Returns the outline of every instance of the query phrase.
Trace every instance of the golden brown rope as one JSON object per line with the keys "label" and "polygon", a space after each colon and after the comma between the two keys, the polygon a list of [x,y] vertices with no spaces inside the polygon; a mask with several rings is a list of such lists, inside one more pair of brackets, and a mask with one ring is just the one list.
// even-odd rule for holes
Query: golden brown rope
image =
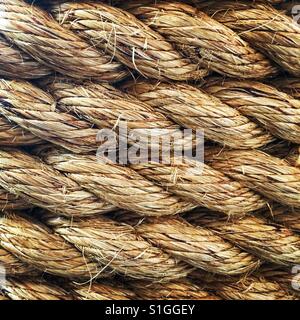
{"label": "golden brown rope", "polygon": [[31,5],[22,0],[0,0],[0,33],[34,58],[34,59],[59,72],[75,78],[95,78],[106,81],[118,81],[128,74],[127,70],[118,62],[112,61],[111,57],[95,49],[72,32],[61,26],[49,15],[41,9],[34,5]]}
{"label": "golden brown rope", "polygon": [[216,234],[208,229],[193,226],[182,219],[169,218],[165,219],[149,219],[136,225],[135,228],[140,235],[155,245],[161,248],[172,256],[188,263],[195,267],[214,273],[231,275],[247,273],[256,269],[259,265],[259,261],[251,255],[240,250],[239,248],[224,240]]}
{"label": "golden brown rope", "polygon": [[154,283],[143,281],[133,281],[129,282],[129,286],[137,295],[139,299],[146,300],[220,300],[220,298],[214,294],[207,291],[200,286],[194,283],[188,279],[184,279],[165,283]]}
{"label": "golden brown rope", "polygon": [[33,79],[42,77],[47,75],[52,72],[47,67],[35,60],[30,56],[20,50],[7,41],[4,37],[0,36],[0,75],[1,77],[25,79]]}
{"label": "golden brown rope", "polygon": [[95,277],[105,277],[110,274],[105,268],[91,261],[84,253],[79,251],[69,243],[64,240],[60,235],[53,233],[43,225],[25,216],[21,216],[10,213],[1,214],[0,221],[0,245],[29,266],[44,272],[63,277],[74,278],[89,279]]}
{"label": "golden brown rope", "polygon": [[222,24],[235,31],[239,36],[247,41],[254,47],[261,51],[275,61],[285,70],[295,76],[300,76],[300,26],[293,22],[292,18],[286,15],[282,12],[267,4],[257,2],[229,1],[203,1],[199,0],[195,5],[199,8],[204,11]]}
{"label": "golden brown rope", "polygon": [[209,69],[225,75],[234,76],[240,78],[264,78],[276,73],[277,68],[273,66],[263,55],[252,48],[234,32],[224,25],[219,23],[194,7],[178,2],[144,0],[120,1],[119,6],[132,13],[139,19],[165,37],[166,40],[175,45],[178,50],[188,57]]}
{"label": "golden brown rope", "polygon": [[84,190],[75,182],[34,157],[29,155],[24,152],[17,150],[0,150],[0,185],[9,192],[20,197],[31,204],[47,209],[51,212],[69,216],[81,216],[100,214],[116,209],[114,206],[98,198],[93,194]]}
{"label": "golden brown rope", "polygon": [[65,174],[71,179],[76,182],[85,189],[115,205],[121,208],[136,212],[142,215],[151,216],[170,215],[190,210],[198,205],[182,200],[149,181],[130,168],[108,162],[104,159],[94,156],[72,154],[59,149],[51,149],[41,155],[44,161],[51,166]]}
{"label": "golden brown rope", "polygon": [[269,280],[262,277],[254,276],[246,276],[242,278],[235,279],[231,279],[227,277],[216,277],[211,274],[199,272],[193,273],[191,277],[196,284],[199,283],[210,289],[215,291],[219,296],[226,300],[295,300],[295,296],[288,293],[284,286],[282,286],[275,281]]}
{"label": "golden brown rope", "polygon": [[300,101],[278,90],[274,87],[257,82],[251,81],[226,80],[216,78],[218,79],[212,79],[203,85],[203,89],[210,94],[219,99],[224,103],[234,108],[246,116],[253,118],[269,131],[269,132],[278,137],[295,143],[300,143]]}
{"label": "golden brown rope", "polygon": [[71,300],[74,298],[62,288],[57,285],[44,280],[39,280],[31,278],[19,279],[21,278],[8,278],[2,286],[0,286],[0,290],[8,297],[12,300]]}
{"label": "golden brown rope", "polygon": [[70,2],[60,4],[53,7],[51,12],[58,22],[66,29],[71,30],[89,42],[94,46],[103,50],[129,67],[137,71],[146,77],[169,80],[187,80],[200,79],[207,74],[207,71],[188,59],[182,56],[160,35],[152,30],[126,11],[97,2],[86,2],[74,3]]}
{"label": "golden brown rope", "polygon": [[194,224],[206,227],[213,230],[222,237],[232,242],[247,251],[250,252],[264,260],[275,263],[279,265],[291,266],[295,264],[299,264],[300,258],[300,236],[285,228],[279,225],[271,224],[263,218],[254,216],[247,216],[230,220],[227,218],[216,217],[218,215],[202,210],[200,211],[196,211],[186,216],[187,220]]}
{"label": "golden brown rope", "polygon": [[267,154],[258,150],[229,150],[211,147],[213,148],[207,148],[205,155],[205,159],[209,165],[247,186],[269,198],[286,205],[298,208],[300,207],[300,170],[297,168],[292,166],[286,161]]}
{"label": "golden brown rope", "polygon": [[21,81],[10,81],[1,79],[0,82],[0,113],[10,121],[29,131],[42,139],[57,144],[74,152],[83,153],[94,151],[95,153],[100,144],[97,141],[97,136],[98,130],[93,128],[90,124],[75,117],[67,113],[59,111],[54,100],[51,96],[35,86],[27,82]]}
{"label": "golden brown rope", "polygon": [[185,84],[153,82],[142,80],[136,81],[131,81],[122,85],[122,89],[134,95],[140,100],[150,105],[176,122],[184,127],[204,131],[205,138],[212,140],[232,148],[243,149],[257,148],[269,143],[273,140],[273,136],[267,133],[254,122],[243,115],[237,110],[229,106],[198,88]]}
{"label": "golden brown rope", "polygon": [[6,276],[23,276],[21,275],[30,276],[38,273],[37,269],[36,269],[31,265],[25,263],[18,259],[18,258],[8,251],[1,247],[0,248],[0,271],[3,267]]}
{"label": "golden brown rope", "polygon": [[[132,166],[134,170],[116,165],[104,163],[94,156],[75,155],[61,150],[51,150],[42,155],[44,161],[56,169],[66,174],[81,185],[99,196],[108,198],[111,193],[110,202],[118,201],[118,206],[139,212],[145,215],[172,214],[186,211],[198,205],[202,205],[231,215],[236,214],[241,214],[261,208],[266,205],[266,201],[256,193],[208,166],[192,160],[187,160],[182,164],[171,165],[154,162],[144,162]],[[149,203],[145,202],[143,212],[140,207],[146,199],[144,191],[147,186],[152,190],[149,195],[155,197]],[[188,201],[183,201],[164,191],[166,189]],[[149,185],[151,180],[165,188],[161,189],[157,186]],[[134,176],[139,184],[135,187]],[[137,199],[141,202],[136,203]],[[135,191],[130,194],[131,190]],[[144,189],[140,187],[144,185]]]}
{"label": "golden brown rope", "polygon": [[107,282],[101,281],[103,282],[95,282],[83,285],[79,283],[73,283],[69,286],[71,289],[73,294],[77,300],[98,300],[96,301],[105,300],[135,300],[136,296],[134,292],[128,288],[121,286],[118,282],[114,281],[105,281]]}
{"label": "golden brown rope", "polygon": [[119,223],[105,217],[101,216],[96,218],[69,220],[62,217],[52,218],[47,219],[47,224],[52,227],[54,231],[66,240],[71,243],[87,256],[91,257],[100,264],[108,267],[125,276],[136,279],[140,279],[154,281],[167,281],[185,277],[194,269],[184,263],[173,258],[148,242],[138,235],[133,227],[127,224]]}

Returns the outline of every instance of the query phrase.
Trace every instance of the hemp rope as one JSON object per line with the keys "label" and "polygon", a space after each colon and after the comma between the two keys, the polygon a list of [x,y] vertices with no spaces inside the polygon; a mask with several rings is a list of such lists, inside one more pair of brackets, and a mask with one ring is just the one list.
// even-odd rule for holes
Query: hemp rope
{"label": "hemp rope", "polygon": [[144,300],[220,300],[220,298],[214,294],[204,290],[202,287],[193,283],[188,279],[184,279],[180,280],[174,281],[167,283],[151,283],[144,281],[132,281],[128,283],[129,287],[134,291],[139,299]]}
{"label": "hemp rope", "polygon": [[64,29],[70,30],[89,42],[95,47],[102,49],[113,58],[117,59],[122,63],[135,70],[146,77],[168,80],[195,80],[200,79],[207,74],[207,70],[188,59],[182,56],[159,34],[149,28],[129,13],[120,9],[96,2],[87,2],[73,3],[54,4],[50,11],[54,17]]}
{"label": "hemp rope", "polygon": [[[247,188],[242,186],[239,182],[233,180],[206,165],[200,165],[195,161],[189,160],[185,160],[187,164],[177,165],[175,166],[166,164],[154,163],[143,163],[139,165],[132,165],[133,171],[128,168],[110,164],[106,164],[97,160],[96,156],[89,156],[72,154],[59,149],[53,149],[41,155],[42,159],[49,165],[65,174],[70,178],[100,197],[107,198],[114,189],[118,191],[111,195],[114,199],[109,201],[118,200],[117,207],[129,207],[128,210],[133,211],[137,206],[141,206],[145,200],[144,195],[138,204],[136,200],[142,190],[134,188],[135,192],[126,196],[133,187],[129,185],[134,183],[133,177],[138,176],[139,188],[141,184],[148,184],[150,180],[161,185],[164,189],[154,194],[157,201],[152,200],[144,206],[149,208],[148,212],[145,210],[135,210],[145,215],[158,215],[154,210],[155,203],[158,202],[157,206],[164,206],[162,198],[169,202],[166,206],[167,213],[171,214],[182,212],[197,206],[196,204],[205,206],[231,215],[236,214],[241,214],[259,209],[266,205],[266,201],[256,193]],[[171,196],[162,191],[166,189],[179,196],[192,201],[183,202],[174,196],[174,200],[167,200]],[[166,214],[161,208],[161,215]],[[116,197],[117,195],[122,201],[119,201]],[[121,179],[125,182],[120,184]],[[122,194],[124,194],[124,199],[122,200]],[[113,188],[108,189],[111,185]],[[132,200],[134,204],[130,204]],[[152,190],[155,190],[152,185]],[[141,179],[142,176],[146,178]],[[169,206],[173,203],[172,207]]]}
{"label": "hemp rope", "polygon": [[7,41],[4,37],[0,36],[0,76],[2,77],[13,78],[17,77],[21,79],[34,79],[38,78],[43,77],[50,74],[52,72],[48,68],[32,58],[28,55],[17,48]]}
{"label": "hemp rope", "polygon": [[248,149],[261,147],[269,143],[275,138],[271,135],[267,133],[254,122],[241,114],[239,111],[233,108],[201,90],[188,84],[152,82],[140,80],[138,81],[129,81],[122,85],[122,89],[135,96],[140,100],[147,103],[155,109],[169,117],[175,122],[187,128],[196,129],[201,128],[204,132],[206,138],[231,148],[242,149]]}
{"label": "hemp rope", "polygon": [[84,216],[104,213],[116,209],[114,206],[98,198],[93,194],[84,190],[75,182],[51,167],[42,162],[38,159],[23,152],[18,150],[0,150],[0,185],[9,192],[36,206],[44,208],[56,214],[66,215],[71,217],[76,216]]}
{"label": "hemp rope", "polygon": [[231,279],[227,277],[217,277],[211,274],[204,273],[196,271],[190,276],[194,283],[199,283],[206,288],[214,291],[222,298],[226,300],[295,300],[295,296],[288,293],[288,292],[285,288],[275,281],[269,280],[262,277],[256,276],[247,276],[243,278],[235,279]]}
{"label": "hemp rope", "polygon": [[4,284],[0,288],[0,293],[2,291],[9,299],[14,300],[72,300],[73,297],[62,288],[59,286],[44,280],[38,280],[30,278],[23,279],[17,278],[7,278]]}
{"label": "hemp rope", "polygon": [[292,18],[286,15],[282,12],[267,4],[255,2],[231,1],[199,1],[194,1],[194,5],[211,16],[223,25],[233,30],[242,38],[269,57],[275,61],[285,70],[296,77],[300,77],[300,28],[297,24],[293,22]]}
{"label": "hemp rope", "polygon": [[247,251],[264,260],[280,265],[287,266],[291,266],[295,264],[299,264],[300,258],[300,236],[294,233],[290,230],[280,226],[268,223],[264,218],[256,216],[246,216],[241,218],[229,220],[227,218],[217,217],[217,215],[204,210],[199,210],[185,216],[188,221],[193,224],[202,226],[211,229],[222,237],[228,240]]}
{"label": "hemp rope", "polygon": [[212,147],[205,150],[205,158],[208,164],[214,168],[233,178],[235,180],[239,181],[246,186],[260,193],[269,198],[288,206],[299,208],[300,206],[300,170],[297,168],[290,165],[287,161],[267,154],[258,150],[228,150]]}
{"label": "hemp rope", "polygon": [[[262,79],[277,73],[277,68],[270,63],[263,55],[252,48],[234,32],[225,26],[195,8],[179,2],[172,2],[141,0],[135,1],[121,1],[117,4],[122,8],[132,13],[139,19],[154,30],[161,34],[181,52],[188,57],[209,69],[224,75],[242,78],[251,78]],[[59,7],[63,8],[64,4]]]}
{"label": "hemp rope", "polygon": [[251,81],[244,81],[217,79],[210,79],[202,86],[203,90],[219,99],[224,103],[239,111],[244,115],[254,119],[274,135],[280,138],[296,143],[300,143],[300,101],[286,94],[275,89],[274,87],[257,82]]}
{"label": "hemp rope", "polygon": [[92,78],[107,81],[119,81],[129,73],[119,62],[112,61],[111,57],[92,47],[68,29],[62,27],[47,13],[38,7],[28,4],[22,0],[0,0],[0,33],[39,62],[61,73],[72,77],[81,79],[86,78]]}

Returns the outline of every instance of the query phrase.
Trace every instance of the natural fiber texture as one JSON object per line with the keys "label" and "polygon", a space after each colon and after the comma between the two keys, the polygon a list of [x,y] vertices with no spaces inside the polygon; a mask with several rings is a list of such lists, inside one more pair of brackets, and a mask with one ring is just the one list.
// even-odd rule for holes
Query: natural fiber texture
{"label": "natural fiber texture", "polygon": [[99,283],[95,282],[88,284],[83,284],[85,285],[73,283],[70,287],[73,293],[77,300],[98,300],[96,301],[105,300],[132,300],[136,299],[135,293],[129,289],[124,287],[117,283],[112,281],[103,282]]}
{"label": "natural fiber texture", "polygon": [[18,259],[18,258],[8,251],[1,247],[0,248],[0,274],[2,270],[2,268],[4,268],[6,277],[7,276],[23,276],[21,275],[30,276],[38,273],[37,269],[36,269],[31,265],[25,263]]}
{"label": "natural fiber texture", "polygon": [[200,69],[199,66],[188,59],[181,56],[163,37],[146,26],[129,13],[102,3],[94,2],[88,2],[74,3],[70,2],[54,6],[51,11],[54,16],[64,29],[69,29],[76,33],[81,37],[87,40],[95,47],[105,50],[112,58],[116,58],[129,67],[137,71],[144,76],[157,79],[188,80],[200,79],[208,73],[205,69]]}
{"label": "natural fiber texture", "polygon": [[241,215],[248,212],[254,211],[265,206],[266,202],[255,192],[242,185],[238,181],[232,180],[227,176],[209,166],[195,160],[185,158],[182,164],[173,157],[171,165],[149,161],[145,163],[130,165],[134,170],[148,179],[154,181],[163,187],[179,196],[190,200],[202,206],[231,215]]}
{"label": "natural fiber texture", "polygon": [[4,37],[0,36],[0,77],[27,79],[33,79],[42,77],[47,75],[51,73],[50,69],[45,66],[41,64],[30,56],[20,50],[7,41]]}
{"label": "natural fiber texture", "polygon": [[197,284],[199,280],[200,285],[204,284],[210,289],[216,291],[218,295],[224,299],[229,300],[295,300],[295,296],[289,294],[287,290],[282,286],[275,281],[265,279],[261,277],[253,276],[245,276],[244,278],[236,279],[230,279],[222,277],[221,278],[217,278],[211,274],[195,272],[192,276],[193,281]]}
{"label": "natural fiber texture", "polygon": [[105,277],[110,273],[104,272],[105,268],[93,262],[85,255],[84,251],[78,251],[75,247],[68,243],[60,236],[51,232],[48,228],[28,217],[17,216],[10,213],[6,213],[0,217],[0,245],[25,263],[44,272],[59,276],[71,278],[77,277],[83,279],[89,279],[95,277]]}
{"label": "natural fiber texture", "polygon": [[132,289],[136,294],[139,299],[146,300],[219,300],[221,299],[214,294],[204,290],[201,286],[195,284],[191,281],[187,279],[183,279],[166,283],[151,283],[143,281],[137,281],[128,283]]}
{"label": "natural fiber texture", "polygon": [[4,189],[0,188],[0,211],[7,210],[16,210],[29,209],[33,206],[31,204],[27,202],[15,195],[9,192],[8,192]]}
{"label": "natural fiber texture", "polygon": [[205,138],[215,141],[232,148],[243,149],[257,148],[269,143],[274,139],[271,134],[267,133],[254,122],[244,116],[237,110],[223,103],[219,100],[197,88],[186,84],[152,82],[143,80],[138,81],[131,81],[122,85],[122,89],[134,95],[154,108],[167,116],[177,123],[187,128],[204,131]]}
{"label": "natural fiber texture", "polygon": [[[126,95],[120,91],[106,84],[100,84],[86,83],[79,85],[65,78],[59,77],[55,78],[51,77],[42,81],[42,86],[50,92],[56,100],[58,108],[64,112],[71,113],[75,116],[85,119],[95,125],[100,129],[104,128],[112,130],[119,134],[122,139],[126,138],[128,143],[132,144],[136,143],[135,138],[137,134],[140,140],[139,143],[143,149],[149,147],[149,136],[155,132],[156,137],[166,137],[170,139],[170,135],[174,136],[174,142],[170,142],[170,148],[182,150],[182,146],[190,143],[191,139],[190,135],[184,137],[180,126],[173,122],[164,115],[150,106],[132,96]],[[127,130],[125,133],[120,132],[119,127],[121,121],[126,122]],[[155,147],[152,139],[150,148],[160,148],[159,141]],[[133,132],[134,129],[138,129],[138,133]]]}
{"label": "natural fiber texture", "polygon": [[181,52],[188,57],[209,69],[225,75],[234,76],[240,78],[264,78],[276,73],[276,69],[263,55],[252,48],[235,33],[231,30],[210,17],[194,8],[179,2],[174,2],[143,0],[135,1],[120,1],[120,6],[134,14],[139,19],[162,35]]}
{"label": "natural fiber texture", "polygon": [[280,77],[282,78],[277,78],[269,82],[280,90],[285,92],[291,96],[297,99],[300,99],[300,79],[295,77],[296,78],[291,77],[287,78],[284,78]]}
{"label": "natural fiber texture", "polygon": [[69,178],[78,183],[85,189],[113,204],[121,208],[136,212],[142,215],[151,216],[169,215],[187,211],[197,206],[189,201],[184,201],[161,188],[129,168],[119,165],[114,164],[105,159],[91,155],[92,156],[77,155],[65,152],[64,150],[50,149],[49,151],[41,155],[45,162],[61,172],[66,174]]}
{"label": "natural fiber texture", "polygon": [[275,157],[267,154],[261,151],[255,150],[246,151],[240,150],[222,150],[219,148],[207,148],[205,155],[206,162],[217,170],[218,170],[249,187],[257,192],[259,192],[269,198],[289,206],[300,207],[300,170],[297,168],[289,165],[287,161]]}
{"label": "natural fiber texture", "polygon": [[284,206],[279,205],[275,204],[273,208],[269,208],[266,210],[259,211],[259,214],[264,215],[264,216],[277,224],[278,224],[296,232],[300,232],[300,213],[299,209],[296,209]]}
{"label": "natural fiber texture", "polygon": [[[6,146],[15,147],[33,145],[41,143],[41,140],[36,136],[26,130],[24,130],[20,127],[10,122],[4,118],[0,118],[0,145],[2,146]],[[1,102],[1,97],[0,100],[0,109],[3,102]]]}
{"label": "natural fiber texture", "polygon": [[138,235],[132,226],[115,222],[107,218],[100,216],[96,218],[86,219],[68,220],[64,218],[49,218],[47,222],[57,233],[80,250],[101,264],[113,269],[117,272],[131,278],[155,281],[169,281],[175,279],[186,277],[193,269],[184,263],[173,258],[148,242]]}
{"label": "natural fiber texture", "polygon": [[96,50],[72,32],[62,27],[51,17],[47,13],[35,6],[28,4],[22,0],[0,0],[0,33],[38,61],[59,72],[75,78],[95,78],[106,81],[118,81],[127,75],[127,71],[117,62],[112,61],[111,57],[106,55],[102,52]]}
{"label": "natural fiber texture", "polygon": [[240,247],[249,252],[250,252],[264,260],[281,265],[291,266],[295,264],[299,264],[300,258],[300,236],[294,233],[290,230],[283,227],[270,224],[263,218],[252,216],[248,216],[241,218],[229,220],[226,218],[218,218],[217,215],[210,212],[200,211],[196,211],[190,215],[185,216],[191,223],[209,228],[215,231],[222,237],[229,240]]}
{"label": "natural fiber texture", "polygon": [[140,235],[167,252],[171,255],[190,264],[195,267],[214,273],[231,275],[245,273],[252,271],[259,266],[259,262],[252,256],[242,251],[209,230],[201,227],[195,227],[180,219],[153,219],[142,223],[136,226],[137,231]]}
{"label": "natural fiber texture", "polygon": [[300,146],[297,146],[293,148],[285,158],[285,160],[289,162],[292,166],[300,167]]}
{"label": "natural fiber texture", "polygon": [[42,139],[57,144],[74,152],[83,153],[94,151],[95,153],[100,144],[97,141],[97,136],[98,130],[93,128],[88,122],[82,121],[76,117],[64,112],[59,112],[56,106],[56,103],[52,97],[40,89],[27,82],[19,81],[14,81],[0,80],[0,113],[8,119]]}
{"label": "natural fiber texture", "polygon": [[73,297],[63,289],[56,285],[43,280],[38,280],[30,278],[23,279],[15,278],[7,278],[3,286],[0,287],[1,291],[12,300],[72,300]]}
{"label": "natural fiber texture", "polygon": [[232,1],[200,1],[195,5],[210,15],[222,24],[237,32],[239,36],[247,41],[254,47],[261,51],[279,64],[285,70],[295,76],[300,76],[300,27],[288,16],[271,6],[263,3],[254,2]]}
{"label": "natural fiber texture", "polygon": [[257,121],[274,135],[280,138],[296,143],[300,143],[300,101],[274,88],[274,87],[257,82],[249,81],[228,80],[220,79],[212,79],[204,85],[203,89],[210,94],[219,99],[223,102],[236,109],[246,116],[254,118]]}
{"label": "natural fiber texture", "polygon": [[114,206],[98,198],[94,195],[83,189],[75,182],[34,157],[27,154],[21,151],[15,150],[0,150],[0,185],[12,194],[16,195],[34,205],[47,209],[53,213],[70,216],[84,216],[104,213],[115,209]]}

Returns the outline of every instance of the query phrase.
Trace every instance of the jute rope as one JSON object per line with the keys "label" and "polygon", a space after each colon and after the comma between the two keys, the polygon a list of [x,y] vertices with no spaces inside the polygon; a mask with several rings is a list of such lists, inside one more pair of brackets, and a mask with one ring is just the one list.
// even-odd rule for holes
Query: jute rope
{"label": "jute rope", "polygon": [[288,206],[299,208],[300,206],[300,170],[297,168],[292,166],[286,161],[267,154],[258,150],[242,151],[244,150],[229,150],[217,148],[207,148],[205,158],[209,165],[218,170],[219,170],[252,189],[264,195],[269,198]]}
{"label": "jute rope", "polygon": [[272,135],[267,133],[254,122],[240,113],[239,111],[227,105],[218,99],[193,86],[185,84],[169,83],[153,82],[142,80],[137,81],[131,81],[122,85],[122,89],[134,95],[140,100],[150,105],[154,108],[167,116],[177,123],[187,128],[198,129],[202,129],[206,138],[232,148],[243,149],[257,148],[270,143],[273,139]]}
{"label": "jute rope", "polygon": [[34,157],[29,155],[24,152],[17,150],[0,150],[0,185],[9,192],[20,197],[31,204],[47,209],[52,212],[70,216],[92,215],[107,212],[115,209],[114,206],[98,198],[93,194],[84,190],[75,182]]}
{"label": "jute rope", "polygon": [[42,77],[47,75],[52,72],[48,68],[17,48],[7,41],[4,37],[0,36],[0,76],[2,77],[13,78],[17,77],[23,79],[33,79]]}
{"label": "jute rope", "polygon": [[133,14],[147,25],[162,35],[181,52],[188,57],[209,69],[225,75],[241,78],[264,78],[274,74],[277,68],[272,65],[263,55],[252,48],[234,32],[225,26],[195,8],[179,2],[172,2],[144,0],[134,1],[120,1],[119,6]]}
{"label": "jute rope", "polygon": [[204,285],[210,289],[215,291],[222,298],[228,300],[295,300],[295,296],[288,293],[285,287],[281,285],[275,281],[269,280],[262,277],[256,276],[247,276],[243,278],[237,279],[233,279],[221,277],[216,277],[210,274],[199,272],[194,272],[191,278],[192,278],[196,285],[199,281],[200,285]]}
{"label": "jute rope", "polygon": [[280,138],[296,143],[300,143],[300,100],[294,98],[282,92],[275,89],[274,87],[257,82],[251,81],[245,81],[217,79],[212,79],[204,84],[203,89],[210,94],[219,99],[224,103],[236,109],[244,115],[254,118],[257,121],[274,135]]}
{"label": "jute rope", "polygon": [[197,285],[188,279],[184,279],[165,283],[151,283],[143,281],[133,281],[129,283],[130,288],[135,292],[139,299],[146,300],[221,300],[218,296],[204,289],[199,285]]}
{"label": "jute rope", "polygon": [[279,265],[291,266],[300,262],[300,238],[298,234],[294,234],[292,231],[281,226],[271,224],[261,217],[251,216],[250,215],[242,218],[228,220],[228,218],[217,218],[217,216],[210,212],[206,212],[202,210],[191,214],[186,217],[191,223],[209,228],[210,228],[216,232],[222,237],[231,241],[235,244],[247,251],[252,253],[257,256],[266,261],[272,262]]}
{"label": "jute rope", "polygon": [[0,0],[0,33],[30,55],[36,60],[45,65],[63,74],[76,78],[94,78],[106,81],[118,81],[129,73],[119,62],[112,61],[111,57],[95,49],[72,32],[66,28],[61,27],[56,21],[45,12],[37,7],[29,4],[22,0]]}
{"label": "jute rope", "polygon": [[282,12],[267,4],[257,2],[229,1],[210,1],[208,2],[199,0],[195,5],[200,9],[204,11],[222,24],[230,28],[238,33],[240,37],[247,41],[254,47],[261,51],[275,61],[285,70],[295,76],[300,76],[300,26],[293,22],[292,18],[286,15]]}
{"label": "jute rope", "polygon": [[[145,215],[160,215],[186,211],[198,205],[202,205],[231,215],[236,214],[241,214],[264,207],[266,203],[264,199],[254,192],[210,167],[191,160],[179,165],[154,163],[150,162],[132,165],[134,170],[116,165],[102,163],[94,156],[77,155],[58,150],[51,150],[42,155],[43,160],[56,169],[64,173],[69,177],[99,196],[106,198],[111,194],[113,198],[108,200],[119,207],[131,210],[135,210]],[[182,198],[187,198],[186,202],[171,196],[157,186],[150,185],[150,180]],[[151,186],[152,192],[154,198],[146,204],[145,191],[145,186]],[[137,177],[138,186],[134,187],[134,177]],[[165,211],[161,208],[157,214],[158,208],[163,207],[165,202]],[[143,212],[138,207],[144,204]],[[120,183],[123,179],[125,183]],[[130,190],[134,191],[131,195]]]}
{"label": "jute rope", "polygon": [[59,286],[44,280],[38,280],[31,278],[22,279],[18,278],[7,278],[4,284],[0,288],[3,293],[12,300],[72,300],[73,297],[65,290]]}
{"label": "jute rope", "polygon": [[51,12],[58,22],[62,25],[64,29],[68,29],[74,32],[84,39],[88,41],[94,46],[103,50],[129,67],[136,70],[141,74],[146,77],[169,80],[193,80],[200,79],[207,74],[207,70],[180,55],[163,37],[145,25],[128,12],[97,2],[86,2],[74,3],[70,2],[53,6]]}

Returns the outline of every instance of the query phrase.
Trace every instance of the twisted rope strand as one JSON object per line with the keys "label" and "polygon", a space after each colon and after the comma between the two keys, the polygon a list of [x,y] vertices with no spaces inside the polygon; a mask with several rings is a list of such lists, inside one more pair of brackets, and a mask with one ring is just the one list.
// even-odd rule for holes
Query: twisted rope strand
{"label": "twisted rope strand", "polygon": [[175,122],[187,128],[191,128],[196,130],[203,129],[205,137],[209,139],[232,148],[243,149],[257,148],[270,143],[274,139],[271,135],[267,133],[254,122],[244,116],[237,110],[223,103],[219,100],[201,90],[189,85],[173,83],[163,83],[140,80],[136,82],[127,82],[122,85],[122,89],[134,95],[140,100],[148,104],[157,110],[169,117]]}
{"label": "twisted rope strand", "polygon": [[51,12],[58,22],[66,29],[71,30],[84,39],[89,41],[92,45],[103,50],[129,67],[137,71],[146,77],[169,80],[191,80],[200,79],[207,74],[206,70],[193,63],[188,59],[183,57],[161,36],[142,23],[129,13],[102,3],[92,2],[88,2],[74,3],[70,2],[56,5],[53,6]]}
{"label": "twisted rope strand", "polygon": [[227,175],[269,198],[288,206],[299,208],[300,206],[300,170],[297,168],[289,165],[287,161],[275,157],[258,150],[237,150],[222,150],[219,148],[207,148],[205,154],[205,158],[208,164]]}
{"label": "twisted rope strand", "polygon": [[278,137],[295,143],[300,143],[300,101],[286,94],[275,89],[274,87],[257,82],[251,81],[244,81],[242,82],[235,80],[212,79],[204,85],[203,89],[210,94],[219,99],[223,102],[236,109],[246,116],[252,117],[273,134]]}
{"label": "twisted rope strand", "polygon": [[20,50],[7,41],[4,37],[0,36],[0,77],[10,78],[29,79],[34,79],[38,78],[43,77],[50,74],[52,72],[47,67],[41,64],[30,56]]}
{"label": "twisted rope strand", "polygon": [[144,0],[135,1],[120,1],[119,6],[132,13],[139,19],[156,31],[162,35],[180,51],[186,56],[198,62],[198,64],[224,75],[242,78],[252,78],[261,79],[277,73],[277,68],[272,65],[263,55],[252,48],[234,32],[225,26],[195,8],[179,2],[172,2]]}
{"label": "twisted rope strand", "polygon": [[240,37],[247,41],[256,48],[278,63],[284,70],[297,77],[300,77],[300,26],[293,22],[292,18],[286,15],[282,12],[267,4],[255,2],[231,1],[211,1],[207,3],[200,0],[195,5],[200,9],[204,11],[222,24],[238,33]]}
{"label": "twisted rope strand", "polygon": [[1,284],[0,290],[8,297],[12,300],[71,300],[74,298],[62,288],[52,283],[48,282],[44,280],[38,280],[30,278],[23,279],[15,278],[8,278],[2,286]]}
{"label": "twisted rope strand", "polygon": [[248,252],[250,252],[264,260],[275,263],[279,265],[290,266],[294,264],[298,264],[300,260],[300,239],[299,235],[295,234],[290,230],[283,227],[270,224],[264,219],[256,216],[246,216],[242,218],[230,220],[226,218],[221,218],[211,213],[195,211],[190,215],[186,216],[187,220],[194,224],[206,227],[211,229],[218,233],[222,237],[231,241]]}
{"label": "twisted rope strand", "polygon": [[31,204],[47,209],[51,212],[69,216],[85,216],[89,215],[102,214],[117,208],[98,198],[94,195],[84,190],[76,183],[51,167],[42,162],[38,159],[21,151],[15,150],[0,150],[0,185],[9,192],[20,197]]}
{"label": "twisted rope strand", "polygon": [[126,76],[128,72],[119,62],[112,61],[111,57],[95,49],[72,32],[62,27],[51,17],[41,9],[22,0],[0,0],[0,33],[39,62],[63,74],[76,78],[94,78],[106,81],[118,81]]}
{"label": "twisted rope strand", "polygon": [[108,271],[104,272],[103,267],[93,262],[81,252],[63,239],[60,235],[53,233],[47,228],[41,224],[25,216],[17,216],[11,213],[6,213],[0,217],[0,245],[19,259],[30,266],[38,269],[44,272],[59,276],[71,278],[78,278],[89,279],[95,277],[105,277],[109,275]]}

